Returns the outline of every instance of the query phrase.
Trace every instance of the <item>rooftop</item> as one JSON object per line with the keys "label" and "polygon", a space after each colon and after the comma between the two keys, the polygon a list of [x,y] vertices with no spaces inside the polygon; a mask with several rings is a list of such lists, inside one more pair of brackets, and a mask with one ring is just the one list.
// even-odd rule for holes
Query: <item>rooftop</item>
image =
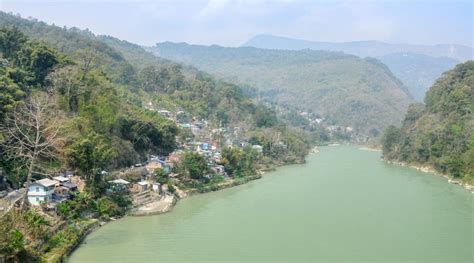
{"label": "rooftop", "polygon": [[43,178],[45,179],[38,180],[33,183],[36,183],[42,185],[46,187],[48,187],[56,185],[56,181],[52,180],[48,178]]}
{"label": "rooftop", "polygon": [[52,178],[55,180],[61,182],[65,182],[69,181],[69,178],[62,176],[57,176]]}
{"label": "rooftop", "polygon": [[123,179],[114,179],[116,180],[109,181],[109,183],[120,184],[129,184],[129,182]]}

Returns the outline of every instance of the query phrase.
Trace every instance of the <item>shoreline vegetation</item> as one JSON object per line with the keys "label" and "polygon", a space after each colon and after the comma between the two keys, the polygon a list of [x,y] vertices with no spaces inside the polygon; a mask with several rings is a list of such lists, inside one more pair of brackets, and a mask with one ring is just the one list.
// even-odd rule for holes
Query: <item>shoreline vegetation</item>
{"label": "shoreline vegetation", "polygon": [[460,179],[457,179],[452,176],[438,172],[434,167],[427,165],[423,165],[398,161],[389,160],[387,159],[381,158],[381,160],[389,164],[391,164],[409,168],[417,170],[421,172],[430,174],[441,177],[447,180],[448,183],[458,185],[462,187],[470,192],[474,194],[474,185],[470,185],[469,183],[464,182]]}
{"label": "shoreline vegetation", "polygon": [[414,166],[421,171],[430,170],[437,174],[442,174],[450,183],[463,185],[467,189],[471,191],[474,184],[474,114],[473,108],[474,102],[474,61],[467,61],[444,73],[428,91],[423,104],[414,104],[409,107],[404,119],[399,126],[390,125],[386,128],[381,140],[384,159],[405,164],[410,166]]}

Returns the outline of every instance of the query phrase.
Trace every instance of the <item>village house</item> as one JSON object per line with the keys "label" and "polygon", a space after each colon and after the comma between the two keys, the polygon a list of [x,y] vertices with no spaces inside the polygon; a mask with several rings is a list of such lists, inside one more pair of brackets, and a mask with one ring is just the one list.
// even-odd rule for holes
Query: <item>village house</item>
{"label": "village house", "polygon": [[71,193],[78,191],[78,186],[73,183],[72,183],[70,178],[69,177],[65,177],[60,175],[60,176],[53,177],[54,181],[58,182],[57,183],[54,190],[53,199],[54,201],[59,202],[66,199],[70,199]]}
{"label": "village house", "polygon": [[116,180],[108,181],[109,185],[107,189],[108,192],[124,192],[128,190],[128,185],[131,183],[123,179],[114,179]]}
{"label": "village house", "polygon": [[146,181],[141,181],[137,183],[139,191],[142,192],[148,190],[148,185],[150,184]]}
{"label": "village house", "polygon": [[145,168],[148,172],[148,173],[152,174],[158,169],[163,169],[166,173],[170,172],[170,167],[165,161],[157,159],[151,161],[147,164],[146,164]]}
{"label": "village house", "polygon": [[33,205],[37,206],[44,202],[48,203],[52,200],[52,196],[54,192],[55,185],[57,184],[57,181],[52,180],[48,178],[43,178],[45,179],[38,180],[30,184],[29,188],[28,189],[28,200],[31,205]]}
{"label": "village house", "polygon": [[160,189],[160,183],[153,183],[152,186],[152,190],[159,193]]}
{"label": "village house", "polygon": [[65,177],[60,175],[60,176],[53,177],[53,181],[54,180],[58,182],[58,184],[66,183],[64,182],[69,182],[70,180],[70,178]]}
{"label": "village house", "polygon": [[172,117],[172,116],[171,112],[170,112],[166,110],[159,110],[158,113],[162,116],[168,119],[171,119]]}
{"label": "village house", "polygon": [[53,197],[58,197],[54,199],[56,199],[69,198],[71,193],[79,191],[78,190],[78,186],[71,182],[64,182],[55,188],[55,191]]}
{"label": "village house", "polygon": [[173,163],[179,163],[181,160],[184,153],[183,151],[179,150],[177,151],[175,151],[169,155],[166,159],[166,162],[172,166]]}
{"label": "village house", "polygon": [[260,145],[252,145],[252,149],[258,152],[259,153],[263,153],[263,147]]}

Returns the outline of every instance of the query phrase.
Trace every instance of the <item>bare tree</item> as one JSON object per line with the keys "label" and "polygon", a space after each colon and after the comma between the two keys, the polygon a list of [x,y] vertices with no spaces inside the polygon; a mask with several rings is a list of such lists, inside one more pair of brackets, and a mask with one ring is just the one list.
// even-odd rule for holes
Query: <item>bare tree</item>
{"label": "bare tree", "polygon": [[30,97],[26,102],[19,106],[7,117],[5,122],[0,124],[0,132],[4,134],[5,139],[2,143],[2,147],[9,158],[19,160],[23,164],[27,171],[27,176],[25,185],[26,190],[22,199],[20,207],[23,208],[27,201],[27,193],[33,174],[45,174],[44,170],[41,166],[41,160],[50,160],[58,157],[58,149],[61,142],[59,134],[60,123],[61,119],[55,109],[52,98],[46,94],[42,93],[38,95]]}
{"label": "bare tree", "polygon": [[87,48],[89,49],[82,49],[76,52],[75,57],[77,57],[79,67],[81,72],[82,72],[81,77],[81,79],[84,79],[87,74],[91,71],[99,67],[99,60],[104,59],[98,52],[93,49]]}

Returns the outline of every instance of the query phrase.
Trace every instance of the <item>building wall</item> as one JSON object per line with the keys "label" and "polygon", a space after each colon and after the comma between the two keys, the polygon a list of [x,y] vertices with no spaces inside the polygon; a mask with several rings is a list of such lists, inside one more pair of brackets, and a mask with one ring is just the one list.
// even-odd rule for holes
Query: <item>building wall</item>
{"label": "building wall", "polygon": [[31,205],[33,205],[37,206],[41,204],[41,202],[47,202],[51,201],[51,195],[45,195],[43,196],[28,196],[28,200]]}
{"label": "building wall", "polygon": [[51,200],[54,190],[52,187],[50,188],[37,184],[33,184],[29,186],[28,193],[28,200],[30,204],[35,205],[40,205],[40,202],[47,202]]}

